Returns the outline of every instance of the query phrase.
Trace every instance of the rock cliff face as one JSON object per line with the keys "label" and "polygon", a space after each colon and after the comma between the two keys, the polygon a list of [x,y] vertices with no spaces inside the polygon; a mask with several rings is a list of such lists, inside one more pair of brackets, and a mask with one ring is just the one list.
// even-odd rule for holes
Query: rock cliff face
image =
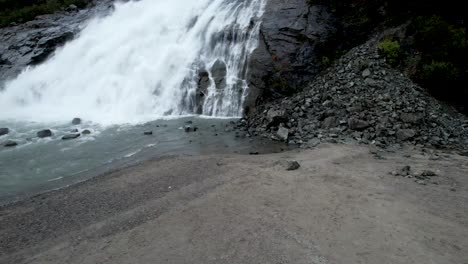
{"label": "rock cliff face", "polygon": [[250,94],[246,104],[247,109],[254,107],[262,97],[275,97],[288,95],[300,90],[318,73],[322,66],[323,50],[328,49],[329,45],[333,46],[334,38],[337,32],[337,21],[324,6],[317,5],[310,7],[305,0],[269,0],[266,7],[261,28],[259,46],[251,57],[249,70]]}
{"label": "rock cliff face", "polygon": [[67,11],[55,14],[39,16],[34,20],[26,23],[4,28],[0,28],[0,91],[4,82],[15,77],[25,68],[30,65],[34,65],[45,61],[55,50],[66,42],[72,39],[79,31],[84,21],[97,14],[106,15],[111,9],[113,0],[96,1],[96,4],[87,9]]}
{"label": "rock cliff face", "polygon": [[384,37],[376,37],[364,44],[353,49],[317,77],[299,93],[260,105],[247,119],[240,122],[240,128],[252,136],[261,136],[304,146],[314,146],[322,142],[347,142],[352,141],[368,144],[374,144],[380,147],[388,147],[396,144],[407,143],[430,147],[465,149],[468,144],[468,119],[450,107],[434,99],[424,90],[398,71],[390,67],[377,52],[377,45]]}

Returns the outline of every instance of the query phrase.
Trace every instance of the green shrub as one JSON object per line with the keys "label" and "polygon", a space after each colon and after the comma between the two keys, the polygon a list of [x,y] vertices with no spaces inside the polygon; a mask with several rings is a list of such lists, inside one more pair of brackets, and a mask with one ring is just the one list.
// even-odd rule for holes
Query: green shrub
{"label": "green shrub", "polygon": [[459,77],[459,70],[456,66],[449,62],[438,62],[434,61],[429,64],[422,65],[421,76],[421,81],[423,85],[427,87],[431,93],[444,99],[449,99],[459,93],[459,87],[457,87],[456,83]]}
{"label": "green shrub", "polygon": [[434,60],[441,61],[451,61],[457,64],[462,63],[466,63],[465,61],[468,49],[468,43],[466,34],[464,29],[450,24],[438,16],[431,16],[429,17],[417,17],[414,21],[413,25],[415,33],[415,44],[416,48],[425,54],[425,60],[430,61]]}
{"label": "green shrub", "polygon": [[379,44],[378,49],[379,53],[386,58],[387,62],[392,65],[396,65],[400,62],[401,56],[401,48],[399,42],[390,40],[391,39],[386,39]]}
{"label": "green shrub", "polygon": [[331,60],[328,58],[330,57],[324,56],[322,58],[322,66],[327,67],[331,65]]}

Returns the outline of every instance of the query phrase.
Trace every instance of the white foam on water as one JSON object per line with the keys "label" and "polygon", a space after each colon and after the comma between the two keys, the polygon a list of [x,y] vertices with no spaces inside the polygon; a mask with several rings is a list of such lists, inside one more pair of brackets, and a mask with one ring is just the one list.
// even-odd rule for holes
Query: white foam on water
{"label": "white foam on water", "polygon": [[[243,102],[248,90],[246,78],[248,57],[257,46],[260,20],[266,0],[142,0],[116,4],[113,13],[106,17],[92,20],[75,39],[56,52],[52,58],[40,65],[26,69],[14,80],[7,82],[4,91],[0,92],[0,120],[17,120],[43,123],[52,122],[68,122],[75,117],[103,125],[128,123],[133,124],[170,116],[175,117],[193,114],[220,117],[236,117],[242,114]],[[226,65],[226,73],[223,87],[217,87],[211,68],[217,61]],[[197,89],[200,72],[208,72],[209,83],[201,108]]]}

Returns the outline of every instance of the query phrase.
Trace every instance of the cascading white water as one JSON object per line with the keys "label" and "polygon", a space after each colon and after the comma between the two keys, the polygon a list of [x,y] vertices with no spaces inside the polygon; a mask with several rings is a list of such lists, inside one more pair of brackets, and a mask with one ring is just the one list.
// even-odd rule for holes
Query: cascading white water
{"label": "cascading white water", "polygon": [[[248,57],[256,47],[258,41],[259,21],[262,14],[265,0],[142,0],[116,4],[114,12],[107,17],[90,21],[77,38],[64,46],[50,59],[41,65],[27,69],[14,80],[7,83],[4,91],[0,93],[0,120],[10,119],[27,121],[46,122],[67,121],[76,116],[101,124],[136,123],[167,116],[176,116],[197,113],[212,116],[241,116],[242,104],[247,91],[246,74]],[[212,66],[224,65],[222,85],[217,81]],[[207,86],[205,91],[199,91],[199,75],[206,74]]]}

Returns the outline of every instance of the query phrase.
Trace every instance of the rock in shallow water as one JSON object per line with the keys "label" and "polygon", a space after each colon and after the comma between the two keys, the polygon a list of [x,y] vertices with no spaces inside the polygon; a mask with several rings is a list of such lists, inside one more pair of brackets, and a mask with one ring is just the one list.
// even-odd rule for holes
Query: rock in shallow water
{"label": "rock in shallow water", "polygon": [[42,130],[38,132],[37,133],[37,137],[42,138],[51,137],[52,135],[52,131],[49,129],[45,129],[47,130]]}
{"label": "rock in shallow water", "polygon": [[66,135],[62,137],[62,140],[68,140],[75,139],[81,136],[81,134],[68,134],[70,135]]}
{"label": "rock in shallow water", "polygon": [[18,145],[18,143],[14,141],[9,140],[4,143],[3,144],[4,147],[13,147]]}
{"label": "rock in shallow water", "polygon": [[153,135],[153,131],[146,131],[145,133],[144,131],[144,135]]}
{"label": "rock in shallow water", "polygon": [[0,128],[0,136],[6,135],[9,134],[9,128]]}
{"label": "rock in shallow water", "polygon": [[83,130],[82,133],[83,135],[87,135],[91,134],[91,131],[89,130]]}
{"label": "rock in shallow water", "polygon": [[82,120],[79,118],[75,118],[72,120],[72,124],[74,125],[78,125],[82,123]]}

